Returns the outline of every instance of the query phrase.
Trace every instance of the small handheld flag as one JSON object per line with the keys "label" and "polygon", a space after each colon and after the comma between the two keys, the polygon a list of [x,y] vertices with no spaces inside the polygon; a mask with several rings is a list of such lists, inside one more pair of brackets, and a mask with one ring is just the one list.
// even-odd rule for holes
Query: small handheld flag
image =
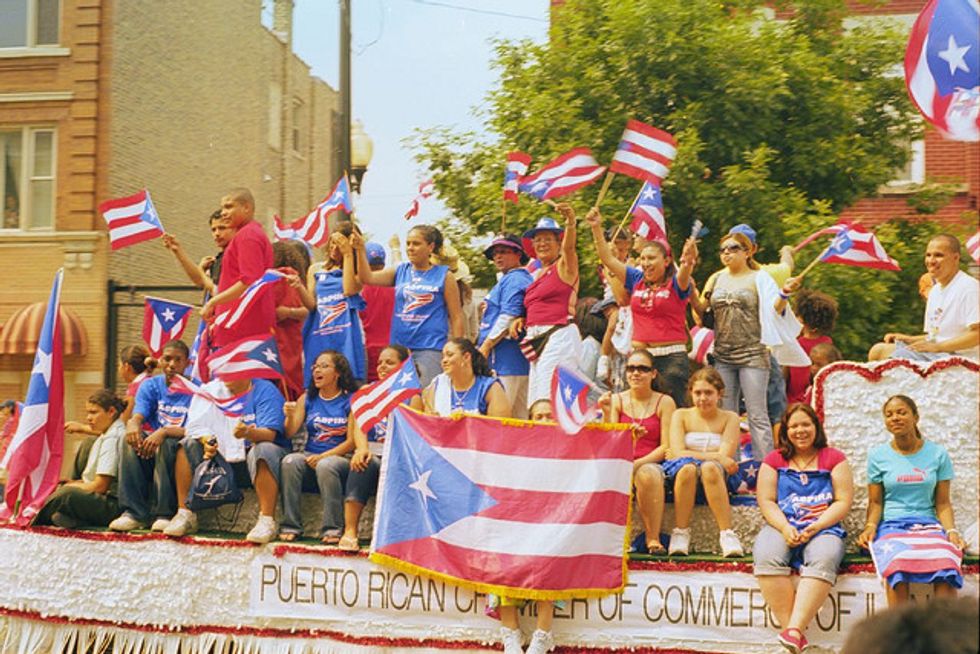
{"label": "small handheld flag", "polygon": [[145,300],[143,329],[142,336],[153,357],[158,357],[162,354],[163,346],[168,342],[180,338],[186,328],[193,306],[186,304],[148,296]]}
{"label": "small handheld flag", "polygon": [[503,200],[518,203],[518,196],[519,184],[524,175],[526,175],[531,160],[531,156],[525,153],[518,151],[514,151],[507,154],[507,160],[503,188]]}
{"label": "small handheld flag", "polygon": [[302,240],[314,247],[319,247],[325,244],[329,237],[328,217],[333,213],[341,209],[348,213],[353,211],[349,182],[346,173],[337,182],[329,195],[325,198],[305,216],[286,225],[277,215],[275,222],[275,233],[278,240],[295,239]]}
{"label": "small handheld flag", "polygon": [[666,242],[667,236],[663,207],[661,188],[656,184],[649,182],[645,182],[629,213],[634,217],[630,225],[631,230],[645,240],[662,240]]}
{"label": "small handheld flag", "polygon": [[268,292],[273,288],[276,283],[284,279],[287,275],[275,269],[267,269],[260,278],[248,286],[238,300],[234,308],[224,312],[215,318],[215,324],[227,329],[234,327],[240,320],[261,294]]}
{"label": "small handheld flag", "polygon": [[418,194],[413,200],[409,210],[405,213],[404,217],[406,221],[414,217],[419,213],[422,201],[430,198],[433,194],[435,189],[433,180],[429,179],[421,183],[418,188]]}
{"label": "small handheld flag", "polygon": [[274,337],[249,337],[224,347],[211,357],[208,362],[210,377],[228,381],[240,379],[256,378],[277,379],[284,376],[278,348]]}
{"label": "small handheld flag", "polygon": [[577,434],[588,423],[596,419],[600,391],[590,380],[575,369],[559,364],[553,372],[551,387],[552,412],[561,428],[568,434]]}
{"label": "small handheld flag", "polygon": [[630,119],[627,124],[609,169],[612,173],[620,173],[658,185],[667,176],[671,164],[676,155],[676,142],[673,136],[666,132],[636,120]]}
{"label": "small handheld flag", "polygon": [[572,149],[561,155],[531,175],[523,178],[518,185],[519,190],[540,200],[549,200],[569,194],[596,181],[605,172],[605,167],[598,165],[590,149],[584,147]]}
{"label": "small handheld flag", "polygon": [[240,394],[225,398],[219,398],[203,389],[203,387],[177,374],[167,389],[172,392],[197,396],[217,406],[223,414],[231,418],[237,418],[243,415],[245,406],[244,401],[250,391],[246,391]]}
{"label": "small handheld flag", "polygon": [[[818,260],[823,262],[896,271],[900,270],[898,263],[889,256],[880,242],[873,233],[858,224],[844,221],[822,231],[835,234],[834,239]],[[812,267],[812,263],[802,272],[800,277]]]}
{"label": "small handheld flag", "polygon": [[159,216],[154,207],[148,190],[145,189],[134,195],[102,202],[98,208],[108,226],[111,247],[113,251],[162,236],[164,232]]}
{"label": "small handheld flag", "polygon": [[409,357],[394,371],[387,377],[364,387],[355,392],[351,400],[351,412],[362,432],[366,433],[379,422],[387,417],[391,411],[405,400],[422,392],[421,385],[413,360]]}

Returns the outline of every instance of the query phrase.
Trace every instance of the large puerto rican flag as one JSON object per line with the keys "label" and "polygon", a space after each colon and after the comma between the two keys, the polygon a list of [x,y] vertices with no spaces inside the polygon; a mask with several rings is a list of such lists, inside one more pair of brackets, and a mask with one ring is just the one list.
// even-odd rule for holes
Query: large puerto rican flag
{"label": "large puerto rican flag", "polygon": [[518,186],[520,191],[531,195],[539,200],[548,200],[569,194],[596,181],[605,172],[605,167],[598,165],[590,149],[583,147],[573,149],[561,155],[531,175],[521,179]]}
{"label": "large puerto rican flag", "polygon": [[182,336],[190,317],[191,305],[148,296],[145,300],[143,332],[143,337],[153,357],[160,357],[164,346],[167,342],[178,339]]}
{"label": "large puerto rican flag", "polygon": [[659,185],[649,182],[645,182],[629,213],[633,218],[630,226],[631,230],[645,240],[656,240],[667,241],[667,234],[663,208],[662,192]]}
{"label": "large puerto rican flag", "polygon": [[0,519],[8,520],[17,509],[16,524],[26,526],[36,515],[58,483],[63,453],[64,414],[63,343],[59,315],[63,270],[59,270],[55,275],[30,376],[27,394],[16,431],[0,466],[8,470],[8,480],[5,490],[5,504],[0,507]]}
{"label": "large puerto rican flag", "polygon": [[164,232],[160,219],[153,205],[148,190],[145,189],[134,195],[102,202],[97,208],[107,223],[112,251],[162,236]]}
{"label": "large puerto rican flag", "polygon": [[872,544],[870,550],[877,573],[883,580],[897,572],[904,572],[915,582],[917,574],[927,578],[936,573],[947,571],[953,575],[962,576],[961,564],[963,553],[949,541],[941,527],[935,524],[915,524],[911,520],[900,529],[889,533],[879,533],[878,537]]}
{"label": "large puerto rican flag", "polygon": [[287,224],[282,221],[279,217],[275,216],[274,230],[277,240],[296,239],[304,241],[314,247],[319,247],[325,244],[329,238],[328,216],[341,209],[348,213],[353,211],[349,181],[345,173],[334,187],[330,194],[315,207],[305,216]]}
{"label": "large puerto rican flag", "polygon": [[519,183],[528,170],[531,160],[531,156],[521,151],[513,151],[507,154],[507,160],[503,188],[503,199],[508,200],[514,203],[518,203],[518,197]]}
{"label": "large puerto rican flag", "polygon": [[277,379],[284,376],[279,352],[274,336],[264,337],[258,336],[248,337],[224,347],[208,359],[209,379],[218,378],[224,381],[230,381],[238,379],[258,378]]}
{"label": "large puerto rican flag", "polygon": [[628,121],[615,154],[609,168],[611,172],[623,174],[659,185],[663,178],[667,176],[670,167],[676,155],[676,141],[671,134],[639,121],[632,119]]}
{"label": "large puerto rican flag", "polygon": [[915,22],[910,36],[905,58],[905,77],[910,96],[924,117],[951,139],[974,142],[980,140],[980,11],[977,0],[929,0]]}
{"label": "large puerto rican flag", "polygon": [[591,427],[571,439],[555,425],[523,423],[476,416],[446,418],[424,415],[399,406],[391,415],[381,473],[384,480],[379,494],[371,556],[375,562],[480,591],[519,598],[550,599],[594,597],[619,592],[625,584],[624,558],[632,473],[632,437],[628,430]]}

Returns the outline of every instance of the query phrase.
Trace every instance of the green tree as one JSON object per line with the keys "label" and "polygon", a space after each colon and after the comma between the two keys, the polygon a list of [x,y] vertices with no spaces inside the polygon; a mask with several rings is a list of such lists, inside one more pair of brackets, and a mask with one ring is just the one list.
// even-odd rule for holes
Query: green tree
{"label": "green tree", "polygon": [[[696,276],[701,282],[716,267],[718,238],[733,224],[746,221],[758,229],[763,261],[774,256],[778,248],[834,221],[841,209],[876,191],[908,157],[903,142],[918,135],[919,124],[895,66],[902,60],[906,35],[883,25],[843,31],[841,20],[846,13],[843,0],[804,0],[784,4],[796,18],[783,21],[769,20],[762,0],[657,0],[571,0],[555,11],[550,41],[543,44],[500,42],[497,47],[498,86],[490,92],[484,119],[492,140],[441,128],[419,132],[413,140],[418,159],[430,169],[440,196],[471,237],[483,237],[500,229],[504,153],[518,148],[533,155],[532,170],[571,147],[590,145],[600,162],[610,161],[627,118],[635,118],[672,132],[678,140],[678,154],[663,187],[666,217],[673,248],[678,249],[696,217],[709,228]],[[881,229],[882,238],[908,274],[819,266],[809,283],[837,295],[843,308],[837,336],[849,356],[859,356],[899,317],[922,315],[911,279],[920,273],[923,225]],[[602,207],[608,225],[621,220],[641,183],[618,174]],[[521,231],[550,210],[531,198],[507,207],[508,231]],[[569,197],[581,214],[596,200],[597,184]],[[582,271],[595,260],[588,231],[581,231]],[[596,293],[596,276],[583,274],[583,293]],[[819,252],[816,245],[801,254],[804,259]],[[477,281],[489,281],[486,267]]]}

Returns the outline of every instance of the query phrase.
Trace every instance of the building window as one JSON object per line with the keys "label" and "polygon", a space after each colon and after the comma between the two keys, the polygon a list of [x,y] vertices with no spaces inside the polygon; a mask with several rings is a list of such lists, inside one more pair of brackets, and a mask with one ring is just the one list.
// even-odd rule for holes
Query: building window
{"label": "building window", "polygon": [[282,115],[283,111],[282,102],[282,91],[280,85],[273,81],[269,86],[268,142],[269,146],[277,150],[282,150]]}
{"label": "building window", "polygon": [[908,149],[908,158],[904,167],[898,168],[894,171],[894,178],[887,183],[887,187],[900,187],[923,184],[925,181],[925,142],[922,140],[910,141],[906,140],[903,145]]}
{"label": "building window", "polygon": [[55,196],[55,163],[56,159],[55,130],[51,128],[25,127],[16,129],[0,128],[0,196],[3,200],[3,229],[52,229],[54,222]]}
{"label": "building window", "polygon": [[292,148],[295,153],[303,154],[304,150],[303,128],[306,126],[306,112],[304,103],[296,97],[293,102],[292,121]]}
{"label": "building window", "polygon": [[0,0],[0,16],[4,16],[0,23],[0,48],[18,48],[59,45],[60,14],[60,0]]}

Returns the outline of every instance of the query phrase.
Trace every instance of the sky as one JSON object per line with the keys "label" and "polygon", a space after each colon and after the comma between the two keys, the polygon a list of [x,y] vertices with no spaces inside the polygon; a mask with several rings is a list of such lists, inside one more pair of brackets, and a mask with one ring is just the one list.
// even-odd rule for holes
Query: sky
{"label": "sky", "polygon": [[[411,224],[435,221],[449,214],[436,197],[423,202],[419,216],[407,224],[403,217],[427,175],[403,141],[417,129],[446,125],[455,129],[483,131],[483,126],[472,110],[483,105],[488,91],[496,85],[497,73],[491,69],[493,38],[546,40],[548,27],[548,0],[352,0],[352,111],[374,143],[374,154],[362,185],[362,194],[355,202],[358,222],[376,239],[386,243],[390,234],[397,232],[403,237]],[[312,67],[312,73],[338,89],[339,71],[339,3],[335,0],[296,0],[293,19],[295,52]],[[323,180],[325,194],[336,180]]]}

